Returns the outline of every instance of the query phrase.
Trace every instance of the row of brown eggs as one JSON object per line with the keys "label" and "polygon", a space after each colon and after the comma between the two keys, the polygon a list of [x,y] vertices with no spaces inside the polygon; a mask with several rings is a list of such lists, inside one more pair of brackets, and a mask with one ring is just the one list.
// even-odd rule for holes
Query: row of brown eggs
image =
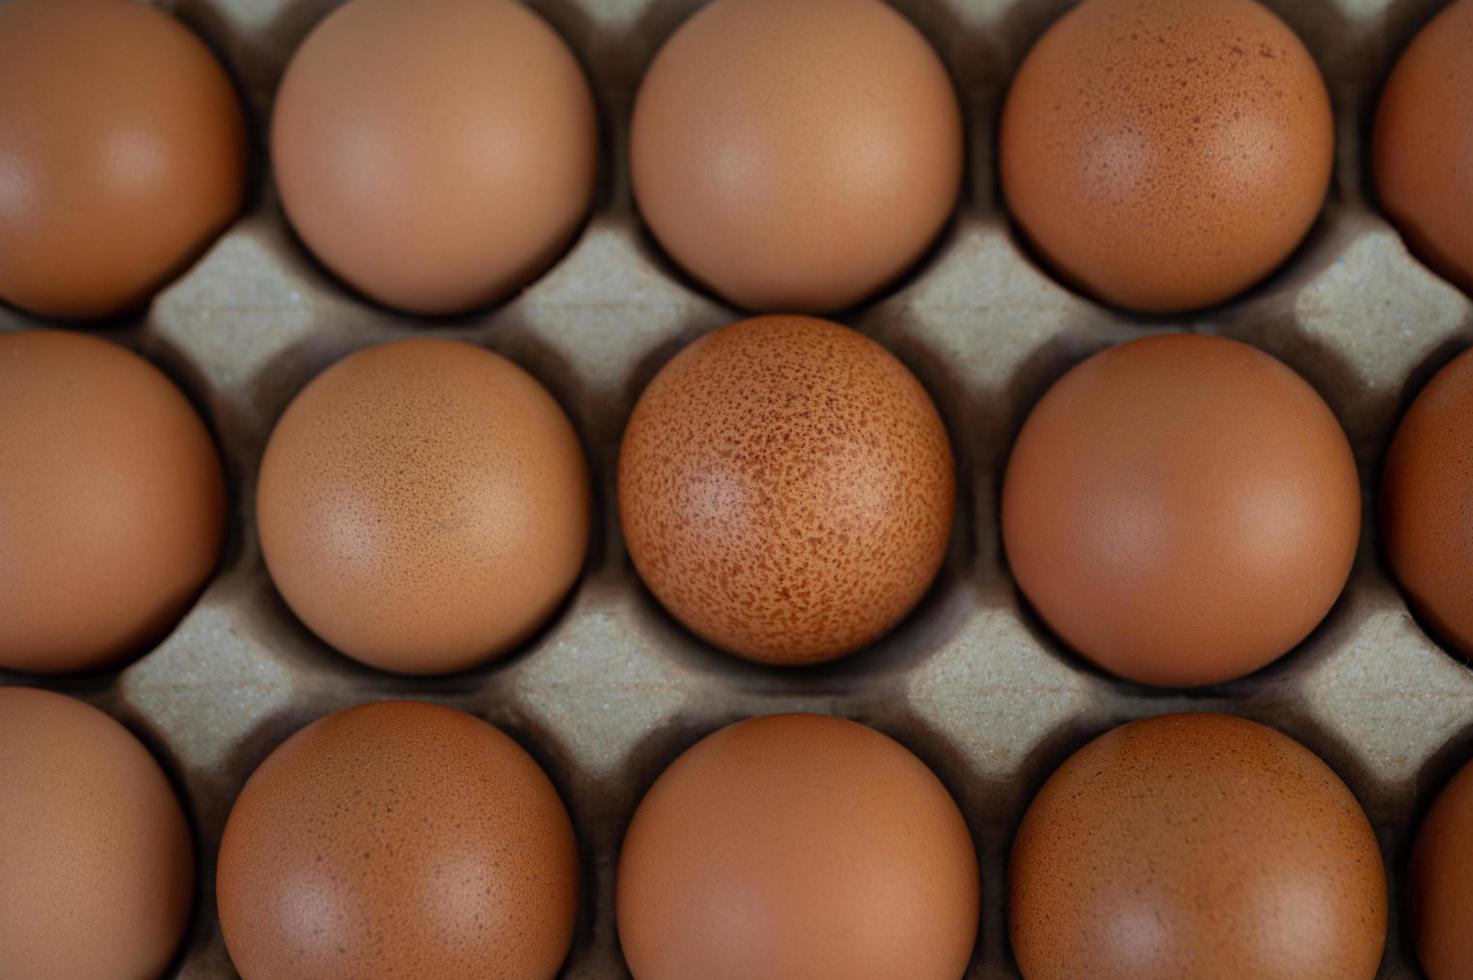
{"label": "row of brown eggs", "polygon": [[[1360,481],[1345,433],[1316,391],[1283,363],[1244,343],[1196,334],[1161,334],[1100,351],[1058,380],[1027,416],[1006,464],[1001,499],[1001,539],[1014,580],[1062,643],[1114,675],[1154,686],[1196,688],[1246,676],[1296,647],[1327,614],[1347,582],[1362,527]],[[620,527],[638,575],[673,617],[712,645],[755,662],[791,666],[837,660],[884,636],[918,604],[939,571],[954,525],[956,469],[948,433],[928,393],[892,353],[857,332],[814,317],[768,316],[738,322],[696,340],[665,365],[644,390],[625,427],[616,479]],[[463,342],[414,338],[366,348],[334,364],[303,388],[278,421],[261,460],[255,505],[261,547],[273,582],[296,616],[332,647],[377,669],[423,676],[480,666],[523,644],[557,609],[582,572],[591,530],[591,476],[576,432],[558,404],[534,378],[504,357]],[[140,654],[174,626],[216,567],[226,519],[226,486],[210,435],[181,392],[142,357],[81,333],[38,330],[0,336],[0,624],[0,668],[40,674],[98,670]],[[1473,409],[1473,354],[1449,364],[1414,402],[1392,444],[1383,478],[1381,531],[1392,568],[1422,620],[1458,654],[1473,652],[1473,523],[1463,503],[1473,491],[1473,462],[1460,442]]]}
{"label": "row of brown eggs", "polygon": [[[1108,670],[1149,683],[1192,686],[1238,676],[1287,651],[1324,615],[1343,585],[1360,526],[1356,469],[1334,417],[1304,381],[1268,356],[1229,341],[1173,336],[1121,346],[1087,361],[1044,396],[1021,433],[1005,478],[1002,536],[1017,582],[1060,638]],[[946,433],[921,386],[884,350],[830,323],[787,317],[741,323],[695,343],[657,376],[631,418],[620,466],[620,518],[638,572],[677,618],[714,644],[766,662],[814,662],[863,646],[903,617],[933,577],[950,530],[955,480]],[[355,354],[313,381],[282,418],[262,462],[257,521],[273,579],[300,618],[343,652],[389,670],[462,669],[521,643],[577,578],[588,534],[589,476],[572,428],[545,390],[508,361],[467,345],[412,340]],[[1386,930],[1385,874],[1363,813],[1338,778],[1298,744],[1249,722],[1202,714],[1133,723],[1087,746],[1044,787],[1020,827],[1008,876],[1012,947],[1025,976],[1374,976]],[[241,794],[220,853],[221,928],[245,978],[554,974],[566,953],[578,902],[576,843],[562,801],[525,752],[485,724],[447,709],[393,703],[356,709],[311,725],[269,758]],[[955,204],[961,125],[946,76],[920,37],[878,3],[717,2],[689,21],[650,68],[630,152],[641,211],[670,254],[715,290],[751,308],[832,309],[868,296],[914,261]],[[1248,287],[1292,250],[1323,199],[1332,126],[1317,70],[1288,30],[1254,3],[1090,2],[1045,36],[1014,82],[999,147],[1009,208],[1059,274],[1110,302],[1148,310],[1204,305]],[[292,222],[325,264],[375,299],[424,312],[494,301],[547,267],[587,210],[596,154],[586,81],[546,25],[513,4],[354,2],[310,38],[283,81],[273,142],[278,185]],[[681,757],[648,794],[622,849],[617,916],[626,960],[636,976],[958,976],[975,943],[979,868],[964,818],[926,766],[892,741],[851,723],[792,715],[726,728]],[[227,222],[239,201],[244,132],[224,75],[176,24],[128,3],[13,0],[0,20],[0,132],[15,161],[0,217],[0,298],[49,314],[85,317],[139,304]],[[218,558],[225,492],[208,434],[177,390],[139,358],[79,335],[33,332],[0,340],[0,537],[0,663],[28,670],[84,670],[143,650],[182,615]],[[110,721],[66,699],[15,688],[0,696],[0,976],[143,977],[163,969],[188,914],[192,859],[179,806],[147,754]],[[1457,437],[1473,398],[1468,357],[1439,374],[1408,414],[1386,466],[1382,528],[1395,572],[1426,623],[1459,651],[1473,643],[1465,501],[1473,470]],[[1462,0],[1414,45],[1388,87],[1376,151],[1384,202],[1428,261],[1468,280],[1464,160],[1469,1]],[[1409,878],[1417,949],[1434,980],[1464,976],[1470,804],[1460,775],[1428,817]],[[41,109],[101,93],[86,124],[36,129]],[[76,191],[102,159],[109,201]],[[1121,79],[1148,62],[1163,74]]]}
{"label": "row of brown eggs", "polygon": [[[717,0],[682,24],[650,64],[633,109],[630,161],[636,203],[657,240],[692,277],[739,306],[759,312],[834,312],[873,296],[920,260],[954,209],[963,174],[964,126],[955,91],[938,57],[911,24],[878,0]],[[1057,21],[1019,67],[1002,112],[997,148],[1003,194],[1019,228],[1062,279],[1115,306],[1152,313],[1199,309],[1238,295],[1281,265],[1319,214],[1333,166],[1334,124],[1325,84],[1311,56],[1289,27],[1254,0],[1088,0]],[[576,58],[543,19],[512,0],[354,0],[333,11],[304,41],[282,77],[271,124],[272,167],[286,214],[313,254],[351,286],[388,306],[429,314],[461,311],[501,300],[545,270],[578,232],[595,190],[599,138],[594,99]],[[0,11],[0,153],[7,161],[0,197],[0,299],[47,316],[88,319],[134,310],[205,247],[241,204],[247,163],[245,126],[228,78],[204,47],[166,14],[123,0],[15,0]],[[1471,150],[1473,0],[1458,0],[1414,41],[1386,86],[1374,136],[1375,171],[1383,205],[1427,263],[1465,286],[1473,286],[1473,191],[1462,163]]]}
{"label": "row of brown eggs", "polygon": [[[277,747],[244,785],[223,832],[215,877],[221,932],[243,980],[353,980],[389,976],[553,978],[570,951],[582,893],[576,831],[556,789],[525,749],[494,727],[460,710],[394,700],[354,707],[311,723]],[[1086,744],[1047,780],[1021,819],[1005,873],[1010,947],[1024,978],[1217,976],[1370,980],[1380,967],[1388,920],[1387,878],[1375,836],[1354,795],[1321,759],[1292,739],[1256,722],[1221,714],[1173,714],[1128,723]],[[769,977],[811,980],[955,980],[965,973],[977,940],[982,874],[967,820],[928,766],[888,736],[853,721],[810,713],[748,718],[709,735],[678,757],[646,793],[627,830],[617,861],[615,912],[623,958],[636,980]],[[159,976],[174,954],[192,908],[195,859],[183,811],[160,767],[126,730],[98,710],[59,694],[13,686],[0,692],[0,975],[34,980],[144,980]],[[1431,980],[1468,978],[1473,960],[1465,910],[1473,899],[1473,765],[1447,786],[1419,830],[1406,880],[1414,947]]]}

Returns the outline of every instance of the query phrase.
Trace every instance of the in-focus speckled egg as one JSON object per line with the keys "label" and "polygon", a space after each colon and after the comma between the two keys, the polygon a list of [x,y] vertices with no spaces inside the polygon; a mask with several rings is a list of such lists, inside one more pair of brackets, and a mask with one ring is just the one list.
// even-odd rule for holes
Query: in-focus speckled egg
{"label": "in-focus speckled egg", "polygon": [[186,397],[164,374],[141,357],[116,344],[80,333],[37,330],[0,335],[0,669],[49,674],[101,669],[144,651],[175,625],[197,596],[219,560],[225,526],[226,490],[220,461],[208,430]]}
{"label": "in-focus speckled egg", "polygon": [[806,317],[772,316],[743,321],[706,335],[677,354],[652,380],[637,402],[624,435],[618,474],[620,516],[631,557],[643,581],[671,614],[709,642],[747,659],[785,665],[816,663],[848,654],[887,632],[915,606],[932,582],[944,558],[955,507],[954,461],[945,427],[927,392],[899,360],[873,341],[836,324]]}
{"label": "in-focus speckled egg", "polygon": [[231,81],[206,45],[174,18],[150,5],[130,0],[12,0],[0,5],[0,283],[0,300],[42,315],[67,319],[92,319],[136,311],[205,249],[239,209],[244,192],[248,151],[246,127]]}
{"label": "in-focus speckled egg", "polygon": [[252,774],[230,814],[221,842],[217,886],[221,927],[233,964],[244,980],[362,980],[366,978],[503,978],[507,980],[552,980],[571,943],[579,901],[578,853],[572,825],[555,787],[528,753],[498,729],[460,710],[403,700],[361,706],[320,719],[289,738]]}
{"label": "in-focus speckled egg", "polygon": [[1333,413],[1312,387],[1283,363],[1249,345],[1214,337],[1175,333],[1143,339],[1102,351],[1069,372],[1052,387],[1027,418],[1009,458],[1002,496],[1002,528],[1007,557],[1017,584],[1046,624],[1076,652],[1109,672],[1143,683],[1179,687],[1207,685],[1241,677],[1273,661],[1303,640],[1325,616],[1345,586],[1357,548],[1361,513],[1360,485],[1349,443]]}
{"label": "in-focus speckled egg", "polygon": [[1315,61],[1292,30],[1267,8],[1254,0],[1085,0],[1055,23],[1024,59],[1006,99],[999,137],[1001,182],[1011,215],[1041,256],[1064,280],[1113,305],[1147,313],[1199,309],[1232,298],[1274,271],[1297,247],[1317,217],[1328,188],[1333,163],[1334,125],[1326,87]]}
{"label": "in-focus speckled egg", "polygon": [[1440,793],[1416,834],[1406,884],[1409,908],[1410,938],[1420,965],[1429,980],[1470,980],[1473,976],[1473,858],[1473,765],[1465,765]]}
{"label": "in-focus speckled egg", "polygon": [[192,837],[177,796],[157,762],[132,734],[103,712],[70,697],[31,688],[0,687],[0,977],[17,980],[151,980],[162,976],[180,944],[191,912],[195,883],[195,860]]}
{"label": "in-focus speckled egg", "polygon": [[1473,160],[1473,0],[1458,0],[1447,7],[1418,34],[1395,67],[1382,94],[1374,131],[1374,171],[1380,202],[1418,257],[1466,290],[1473,291],[1473,168],[1468,161]]}
{"label": "in-focus speckled egg", "polygon": [[966,971],[979,925],[979,872],[974,844],[956,803],[926,765],[894,740],[856,722],[819,715],[789,714],[746,720],[720,730],[681,755],[656,781],[634,815],[619,859],[616,903],[619,941],[635,980],[895,980],[956,980]]}
{"label": "in-focus speckled egg", "polygon": [[1473,656],[1473,509],[1468,505],[1473,496],[1473,352],[1465,352],[1442,369],[1417,397],[1403,419],[1392,442],[1383,470],[1380,512],[1384,549],[1394,574],[1413,609],[1439,640],[1464,657]]}
{"label": "in-focus speckled egg", "polygon": [[323,372],[298,395],[276,425],[262,461],[256,502],[260,539],[270,573],[284,599],[309,628],[340,651],[373,667],[410,674],[448,673],[484,663],[522,643],[556,610],[581,572],[590,532],[591,492],[587,463],[570,421],[546,389],[517,365],[495,353],[460,342],[412,338],[369,348],[349,356]]}
{"label": "in-focus speckled egg", "polygon": [[1375,833],[1353,794],[1322,760],[1294,740],[1255,722],[1218,714],[1185,714],[1134,721],[1093,740],[1052,775],[1030,806],[1014,840],[1008,872],[1007,915],[1013,951],[1025,980],[1174,980],[1185,977],[1254,978],[1258,980],[1371,980],[1377,975],[1387,931],[1387,882]]}
{"label": "in-focus speckled egg", "polygon": [[272,157],[276,181],[291,224],[318,259],[353,287],[388,306],[425,314],[455,313],[503,299],[547,269],[568,246],[591,204],[598,168],[598,122],[591,91],[579,63],[557,32],[530,8],[514,0],[351,0],[331,12],[298,49],[281,81],[272,122]]}
{"label": "in-focus speckled egg", "polygon": [[893,8],[879,0],[717,0],[694,13],[659,50],[640,87],[633,113],[630,150],[633,187],[642,216],[671,257],[697,279],[739,306],[759,312],[830,312],[853,305],[885,287],[923,257],[955,206],[962,175],[964,137],[957,97],[942,63],[924,37]]}

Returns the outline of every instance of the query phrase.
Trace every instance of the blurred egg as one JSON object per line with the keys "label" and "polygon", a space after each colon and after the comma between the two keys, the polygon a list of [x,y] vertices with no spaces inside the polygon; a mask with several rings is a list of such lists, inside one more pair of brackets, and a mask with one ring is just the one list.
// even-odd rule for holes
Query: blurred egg
{"label": "blurred egg", "polygon": [[1409,899],[1411,939],[1420,965],[1429,980],[1468,980],[1473,977],[1473,876],[1473,765],[1465,765],[1443,789],[1417,831],[1411,856],[1406,887]]}
{"label": "blurred egg", "polygon": [[1473,658],[1473,512],[1468,503],[1473,494],[1473,454],[1470,450],[1470,434],[1473,430],[1473,352],[1465,352],[1442,369],[1417,397],[1403,419],[1388,452],[1383,473],[1380,513],[1385,554],[1411,606],[1437,637],[1460,655]]}
{"label": "blurred egg", "polygon": [[571,942],[579,902],[579,865],[573,826],[555,788],[531,756],[498,729],[464,712],[428,704],[402,701],[364,705],[320,719],[288,739],[252,774],[230,814],[221,843],[217,887],[221,927],[232,961],[243,980],[361,980],[368,977],[495,977],[548,980],[556,976]]}
{"label": "blurred egg", "polygon": [[701,282],[743,308],[772,312],[829,312],[852,306],[888,285],[922,257],[954,209],[961,181],[964,137],[957,97],[944,67],[924,37],[896,11],[878,0],[717,0],[694,13],[661,48],[641,84],[633,113],[630,150],[633,187],[642,216],[670,256]]}
{"label": "blurred egg", "polygon": [[1002,535],[1014,579],[1044,622],[1077,653],[1109,672],[1141,683],[1177,687],[1214,684],[1246,675],[1276,659],[1304,639],[1330,610],[1348,578],[1359,540],[1361,496],[1354,457],[1335,416],[1313,388],[1283,363],[1247,345],[1220,338],[1177,333],[1143,339],[1103,351],[1064,375],[1032,410],[1017,439],[1006,469],[1002,501]]}
{"label": "blurred egg", "polygon": [[96,670],[141,653],[168,632],[193,602],[219,560],[225,524],[226,493],[220,461],[208,431],[186,397],[163,373],[139,356],[115,344],[79,333],[37,330],[0,335],[0,609],[0,669],[46,674]]}
{"label": "blurred egg", "polygon": [[1377,976],[1387,929],[1387,883],[1375,834],[1353,794],[1327,765],[1302,745],[1264,725],[1224,715],[1192,714],[1159,717],[1123,725],[1089,743],[1054,773],[1030,805],[1013,844],[1008,872],[1007,915],[1013,951],[1025,980],[1173,980],[1184,977],[1253,978],[1257,980],[1370,980]]}
{"label": "blurred egg", "polygon": [[1198,309],[1233,298],[1275,270],[1299,245],[1321,209],[1333,167],[1334,125],[1327,89],[1313,58],[1290,28],[1267,8],[1251,0],[1086,0],[1057,21],[1026,56],[1006,98],[999,137],[1001,183],[1011,214],[1046,263],[1068,282],[1112,305],[1153,314]]}
{"label": "blurred egg", "polygon": [[921,599],[943,562],[955,508],[954,462],[945,427],[925,389],[893,355],[866,337],[830,322],[803,317],[773,316],[746,320],[704,336],[667,363],[640,396],[624,434],[617,473],[620,513],[630,555],[642,579],[668,611],[702,638],[741,657],[773,664],[794,665],[828,661],[854,651],[889,631]]}
{"label": "blurred egg", "polygon": [[977,933],[980,898],[977,856],[966,823],[948,792],[927,766],[895,741],[861,724],[827,716],[794,714],[747,720],[720,730],[681,755],[656,781],[634,815],[619,858],[616,905],[619,941],[635,980],[871,980],[957,980],[966,970]]}
{"label": "blurred egg", "polygon": [[195,881],[195,859],[190,829],[170,783],[150,753],[121,724],[87,704],[58,694],[28,688],[0,687],[0,976],[13,980],[150,980],[163,976],[181,941],[191,912]]}
{"label": "blurred egg", "polygon": [[414,338],[367,348],[326,369],[299,394],[276,425],[262,460],[257,499],[258,532],[270,574],[285,600],[310,629],[343,653],[379,669],[415,674],[447,673],[483,664],[524,642],[558,607],[581,572],[590,532],[591,496],[588,468],[576,434],[555,399],[529,374],[497,354],[460,342]]}
{"label": "blurred egg", "polygon": [[1473,291],[1473,169],[1468,162],[1473,159],[1473,0],[1458,0],[1447,7],[1418,34],[1393,70],[1381,98],[1373,138],[1375,179],[1381,203],[1418,257],[1466,290]]}
{"label": "blurred egg", "polygon": [[181,23],[150,5],[124,0],[11,0],[0,5],[0,203],[0,300],[45,316],[72,319],[99,318],[136,311],[195,258],[222,230],[241,206],[247,166],[247,133],[232,83],[209,49]]}
{"label": "blurred egg", "polygon": [[455,313],[503,299],[547,269],[571,242],[591,203],[598,167],[598,123],[591,91],[580,65],[561,37],[535,12],[515,0],[351,0],[331,12],[298,49],[281,82],[272,120],[272,160],[282,202],[292,225],[318,259],[353,287],[385,305],[423,314]]}

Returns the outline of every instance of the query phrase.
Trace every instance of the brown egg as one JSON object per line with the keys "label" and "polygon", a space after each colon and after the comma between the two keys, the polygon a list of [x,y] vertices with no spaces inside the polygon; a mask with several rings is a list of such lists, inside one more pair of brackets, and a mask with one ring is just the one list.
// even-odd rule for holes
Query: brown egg
{"label": "brown egg", "polygon": [[1208,685],[1241,677],[1273,661],[1304,639],[1329,611],[1348,578],[1359,540],[1361,496],[1355,464],[1344,431],[1318,394],[1286,365],[1247,345],[1219,338],[1178,334],[1141,339],[1097,354],[1062,377],[1035,407],[1020,432],[1007,467],[1002,498],[1002,532],[1013,576],[1036,611],[1062,640],[1095,665],[1132,681],[1174,687]]}
{"label": "brown egg", "polygon": [[554,978],[569,949],[579,903],[579,865],[573,826],[555,788],[531,756],[498,729],[464,712],[423,703],[387,702],[345,710],[309,725],[282,744],[250,778],[231,812],[221,843],[217,887],[221,928],[235,968],[244,980],[360,980],[367,977],[437,978],[476,977],[534,980]]}
{"label": "brown egg", "polygon": [[0,5],[0,231],[0,300],[45,316],[86,320],[135,311],[190,263],[219,234],[240,207],[246,181],[247,135],[232,83],[207,47],[179,22],[151,6],[127,0],[14,0]]}
{"label": "brown egg", "polygon": [[1059,20],[1027,55],[1014,80],[1003,110],[999,140],[1001,180],[1008,207],[1024,235],[1063,279],[1112,305],[1145,312],[1172,312],[1202,308],[1234,297],[1274,271],[1297,248],[1319,213],[1330,179],[1335,144],[1332,112],[1325,84],[1309,51],[1274,13],[1253,0],[1086,0]]}
{"label": "brown egg", "polygon": [[280,85],[272,125],[273,166],[283,205],[296,231],[320,260],[349,284],[381,303],[417,313],[450,314],[501,300],[545,270],[567,248],[590,206],[598,168],[598,124],[592,95],[581,67],[559,35],[531,9],[513,0],[352,0],[333,11],[309,36],[291,62]]}
{"label": "brown egg", "polygon": [[723,728],[684,753],[662,774],[640,804],[625,839],[618,866],[617,925],[624,955],[635,980],[895,980],[957,980],[966,969],[976,938],[980,902],[977,857],[966,823],[946,789],[924,763],[895,741],[859,723],[818,715],[788,714],[748,720]]}
{"label": "brown egg", "polygon": [[361,350],[325,371],[301,392],[278,422],[263,457],[258,487],[257,512],[261,545],[273,580],[290,607],[315,633],[345,654],[377,668],[413,674],[447,673],[483,664],[522,643],[555,611],[581,572],[590,531],[591,494],[588,470],[576,433],[555,400],[526,372],[499,355],[464,343],[414,338]]}
{"label": "brown egg", "polygon": [[1473,976],[1473,884],[1473,765],[1465,765],[1441,792],[1417,833],[1408,870],[1407,888],[1410,910],[1411,939],[1424,974],[1431,980],[1470,980]]}
{"label": "brown egg", "polygon": [[666,609],[705,640],[747,659],[782,665],[815,663],[846,655],[886,633],[916,605],[934,578],[944,557],[955,508],[954,462],[945,428],[926,391],[901,363],[878,344],[835,323],[803,317],[773,316],[743,321],[707,335],[680,352],[649,384],[632,413],[621,447],[618,478],[620,514],[631,558],[643,580]]}
{"label": "brown egg", "polygon": [[190,829],[172,787],[154,758],[125,728],[100,711],[72,698],[32,688],[0,688],[0,927],[0,976],[17,980],[149,980],[162,976],[180,943],[190,915],[194,890],[195,861]]}
{"label": "brown egg", "polygon": [[142,652],[172,628],[194,600],[217,564],[222,545],[226,502],[223,473],[209,433],[188,400],[168,378],[141,357],[113,343],[77,333],[39,330],[0,335],[0,543],[0,668],[41,674],[96,670]]}
{"label": "brown egg", "polygon": [[1462,656],[1473,657],[1473,512],[1467,504],[1473,491],[1473,455],[1469,451],[1468,433],[1473,430],[1473,352],[1465,352],[1441,370],[1417,397],[1401,423],[1390,448],[1383,473],[1380,513],[1385,553],[1410,605],[1438,638]]}
{"label": "brown egg", "polygon": [[663,45],[643,80],[634,108],[630,146],[633,187],[640,211],[659,242],[694,277],[741,307],[760,311],[828,312],[854,305],[889,284],[921,258],[946,222],[957,200],[963,165],[963,126],[957,99],[944,67],[923,36],[892,8],[878,0],[718,0],[699,10]]}
{"label": "brown egg", "polygon": [[1007,915],[1013,951],[1025,980],[1163,980],[1187,977],[1253,978],[1261,980],[1370,980],[1377,975],[1387,929],[1387,884],[1375,834],[1352,793],[1328,766],[1297,742],[1263,725],[1230,716],[1191,713],[1128,723],[1092,741],[1055,772],[1032,802],[1014,839],[1008,872]]}
{"label": "brown egg", "polygon": [[1416,37],[1395,68],[1382,95],[1374,132],[1374,172],[1381,203],[1418,257],[1466,290],[1473,291],[1473,171],[1467,162],[1473,158],[1473,0],[1460,0],[1451,4]]}

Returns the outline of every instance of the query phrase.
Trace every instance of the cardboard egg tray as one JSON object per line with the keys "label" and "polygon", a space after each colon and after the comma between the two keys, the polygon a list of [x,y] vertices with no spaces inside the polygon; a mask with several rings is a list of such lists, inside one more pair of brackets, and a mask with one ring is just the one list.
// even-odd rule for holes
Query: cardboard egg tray
{"label": "cardboard egg tray", "polygon": [[[567,255],[514,301],[469,316],[430,321],[390,313],[356,296],[316,265],[290,231],[273,194],[264,143],[273,91],[290,54],[334,0],[169,0],[165,4],[214,46],[239,84],[256,133],[254,186],[241,217],[141,318],[91,329],[141,350],[189,392],[216,435],[234,491],[224,562],[190,613],[154,651],[107,675],[45,680],[0,674],[0,683],[31,683],[80,696],[119,717],[153,748],[177,783],[197,836],[201,877],[194,921],[172,976],[200,980],[235,977],[218,928],[214,898],[215,853],[232,802],[254,768],[287,736],[316,717],[368,700],[411,697],[461,707],[510,731],[545,767],[562,792],[578,830],[586,881],[581,918],[564,977],[586,980],[626,977],[614,926],[613,881],[619,845],[637,802],[661,770],[702,735],[743,716],[803,709],[849,716],[892,734],[933,767],[958,800],[979,845],[985,908],[969,978],[1016,977],[1002,905],[1006,853],[1026,806],[1047,775],[1090,738],[1127,719],[1187,709],[1231,712],[1278,726],[1326,759],[1361,799],[1382,841],[1395,904],[1381,977],[1418,976],[1402,933],[1401,881],[1413,826],[1445,779],[1473,753],[1473,671],[1438,647],[1411,616],[1380,555],[1374,505],[1381,458],[1410,397],[1473,335],[1473,300],[1426,271],[1375,207],[1366,142],[1375,100],[1397,54],[1443,0],[1267,0],[1304,38],[1328,78],[1339,138],[1335,179],[1324,211],[1304,245],[1271,280],[1228,306],[1190,317],[1147,320],[1110,311],[1059,286],[1021,246],[1000,202],[994,159],[997,115],[1010,77],[1033,41],[1071,4],[1063,0],[895,0],[938,49],[962,97],[968,129],[968,169],[959,210],[922,266],[881,299],[838,318],[893,350],[929,388],[947,422],[959,463],[960,508],[945,569],[918,609],[893,633],[854,657],[822,668],[784,671],[742,663],[701,643],[664,613],[639,582],[621,540],[613,488],[620,433],[638,394],[660,365],[696,336],[743,315],[696,289],[659,251],[641,225],[628,187],[627,134],[633,95],[646,64],[698,0],[536,0],[590,71],[603,121],[603,173],[593,215]],[[1001,550],[997,516],[1001,476],[1011,442],[1030,408],[1060,374],[1098,349],[1155,332],[1186,328],[1248,341],[1287,362],[1321,391],[1350,435],[1362,476],[1367,513],[1358,558],[1347,590],[1313,636],[1279,662],[1241,681],[1188,693],[1153,690],[1107,677],[1067,652],[1022,604]],[[404,336],[454,337],[503,352],[546,383],[573,419],[590,459],[596,487],[595,530],[584,574],[559,614],[523,649],[488,667],[446,679],[404,678],[370,670],[331,650],[295,619],[268,580],[253,518],[256,468],[275,419],[313,375],[355,349]],[[0,330],[38,323],[0,308]]]}

